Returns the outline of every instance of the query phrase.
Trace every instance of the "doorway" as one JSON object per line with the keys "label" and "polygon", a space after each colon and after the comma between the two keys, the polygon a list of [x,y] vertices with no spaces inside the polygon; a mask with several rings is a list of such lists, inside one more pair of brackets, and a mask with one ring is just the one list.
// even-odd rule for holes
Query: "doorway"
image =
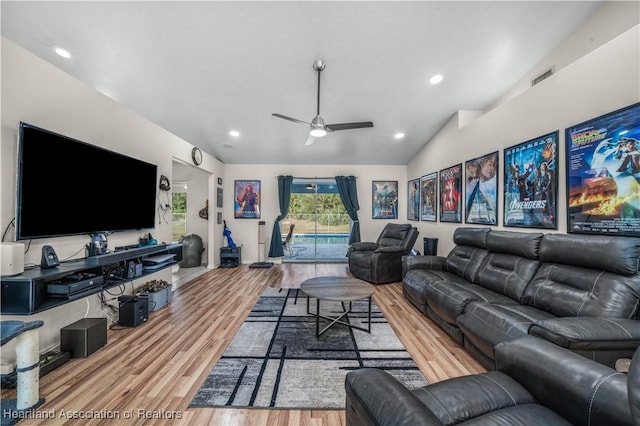
{"label": "doorway", "polygon": [[286,240],[284,262],[346,262],[346,258],[350,229],[350,219],[344,207],[334,178],[294,178],[292,183],[289,213],[281,223],[281,231]]}

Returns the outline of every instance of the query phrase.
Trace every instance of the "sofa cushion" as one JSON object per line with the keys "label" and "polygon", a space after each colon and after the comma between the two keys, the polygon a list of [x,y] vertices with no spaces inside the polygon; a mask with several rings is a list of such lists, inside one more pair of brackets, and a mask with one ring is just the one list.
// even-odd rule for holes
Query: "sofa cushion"
{"label": "sofa cushion", "polygon": [[453,240],[455,244],[459,245],[463,245],[481,248],[486,249],[487,236],[491,230],[490,228],[481,228],[463,227],[459,227],[454,231]]}
{"label": "sofa cushion", "polygon": [[494,359],[493,350],[496,344],[528,334],[529,327],[535,322],[553,318],[553,315],[541,310],[531,307],[517,304],[509,305],[503,305],[475,302],[471,302],[467,307],[464,314],[458,317],[458,325],[465,335],[465,339],[469,339],[480,351],[490,358]]}
{"label": "sofa cushion", "polygon": [[478,271],[476,280],[477,284],[506,296],[516,301],[520,302],[527,286],[535,275],[540,265],[539,261],[512,254],[498,253],[489,252],[486,257],[483,264]]}
{"label": "sofa cushion", "polygon": [[453,325],[445,321],[434,312],[431,308],[427,306],[426,309],[426,313],[429,318],[440,327],[457,343],[461,346],[464,344],[464,337],[462,333],[457,324]]}
{"label": "sofa cushion", "polygon": [[411,224],[396,224],[388,223],[383,229],[377,240],[378,247],[395,246],[401,246],[407,234],[411,228]]}
{"label": "sofa cushion", "polygon": [[614,236],[601,236],[566,234],[546,234],[541,241],[539,257],[541,261],[545,262],[572,265],[624,275],[635,275],[638,271],[640,255],[640,238],[634,238]]}
{"label": "sofa cushion", "polygon": [[460,283],[467,284],[466,280],[450,272],[442,270],[428,270],[414,269],[407,272],[403,279],[403,294],[417,307],[424,313],[426,313],[427,303],[425,289],[435,282],[448,281],[455,283]]}
{"label": "sofa cushion", "polygon": [[492,230],[487,236],[487,249],[493,253],[501,253],[510,254],[523,257],[534,260],[538,260],[540,244],[544,235],[541,233],[530,233],[507,231],[500,231]]}
{"label": "sofa cushion", "polygon": [[437,315],[450,324],[457,324],[457,319],[464,311],[467,304],[473,301],[477,301],[507,304],[516,304],[517,302],[505,296],[474,284],[461,284],[448,281],[438,281],[432,283],[423,290],[428,304]]}
{"label": "sofa cushion", "polygon": [[526,288],[522,299],[522,303],[548,312],[560,317],[584,316],[616,318],[632,318],[637,313],[640,295],[640,276],[636,274],[630,276],[617,274],[596,269],[557,263],[543,263],[538,270],[532,281]]}
{"label": "sofa cushion", "polygon": [[470,282],[475,282],[476,276],[479,269],[487,254],[487,250],[485,249],[471,246],[457,245],[452,250],[447,257],[445,264],[446,269],[452,273],[461,277]]}

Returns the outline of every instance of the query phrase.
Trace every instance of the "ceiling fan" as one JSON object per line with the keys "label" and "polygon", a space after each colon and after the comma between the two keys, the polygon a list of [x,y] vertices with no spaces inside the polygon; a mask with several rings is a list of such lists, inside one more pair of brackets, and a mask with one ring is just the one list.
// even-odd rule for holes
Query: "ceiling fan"
{"label": "ceiling fan", "polygon": [[310,130],[309,135],[304,145],[311,145],[317,137],[323,137],[329,132],[341,130],[355,129],[360,128],[373,127],[373,122],[361,122],[332,124],[326,124],[324,120],[320,115],[320,79],[321,73],[327,65],[323,60],[316,60],[313,64],[313,68],[317,71],[318,77],[317,102],[317,114],[310,123],[276,113],[272,113],[273,116],[309,126]]}

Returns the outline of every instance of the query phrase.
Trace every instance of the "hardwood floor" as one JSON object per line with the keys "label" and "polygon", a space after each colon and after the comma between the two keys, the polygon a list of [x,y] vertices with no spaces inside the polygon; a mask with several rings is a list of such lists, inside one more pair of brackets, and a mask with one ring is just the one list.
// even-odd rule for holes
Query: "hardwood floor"
{"label": "hardwood floor", "polygon": [[[286,425],[332,426],[345,424],[344,411],[229,409],[188,408],[190,401],[243,322],[265,287],[297,288],[303,280],[317,276],[349,276],[345,264],[298,264],[277,265],[269,269],[252,269],[245,265],[230,269],[217,269],[207,272],[175,291],[171,305],[151,314],[148,322],[138,327],[109,330],[107,345],[86,359],[74,359],[40,379],[40,395],[47,401],[38,411],[39,415],[52,418],[21,420],[20,425],[87,424],[116,425],[124,424],[175,425]],[[432,383],[446,378],[487,371],[403,297],[400,283],[376,286],[375,300],[427,379]],[[73,415],[118,416],[118,419],[72,419]],[[15,390],[3,390],[2,398],[15,398]]]}

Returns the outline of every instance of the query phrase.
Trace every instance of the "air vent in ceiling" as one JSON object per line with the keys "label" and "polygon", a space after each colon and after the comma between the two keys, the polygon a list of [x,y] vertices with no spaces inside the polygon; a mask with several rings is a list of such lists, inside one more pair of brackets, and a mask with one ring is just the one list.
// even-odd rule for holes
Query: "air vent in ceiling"
{"label": "air vent in ceiling", "polygon": [[553,70],[554,69],[550,68],[531,80],[531,86],[533,86],[539,83],[552,75],[553,75]]}

